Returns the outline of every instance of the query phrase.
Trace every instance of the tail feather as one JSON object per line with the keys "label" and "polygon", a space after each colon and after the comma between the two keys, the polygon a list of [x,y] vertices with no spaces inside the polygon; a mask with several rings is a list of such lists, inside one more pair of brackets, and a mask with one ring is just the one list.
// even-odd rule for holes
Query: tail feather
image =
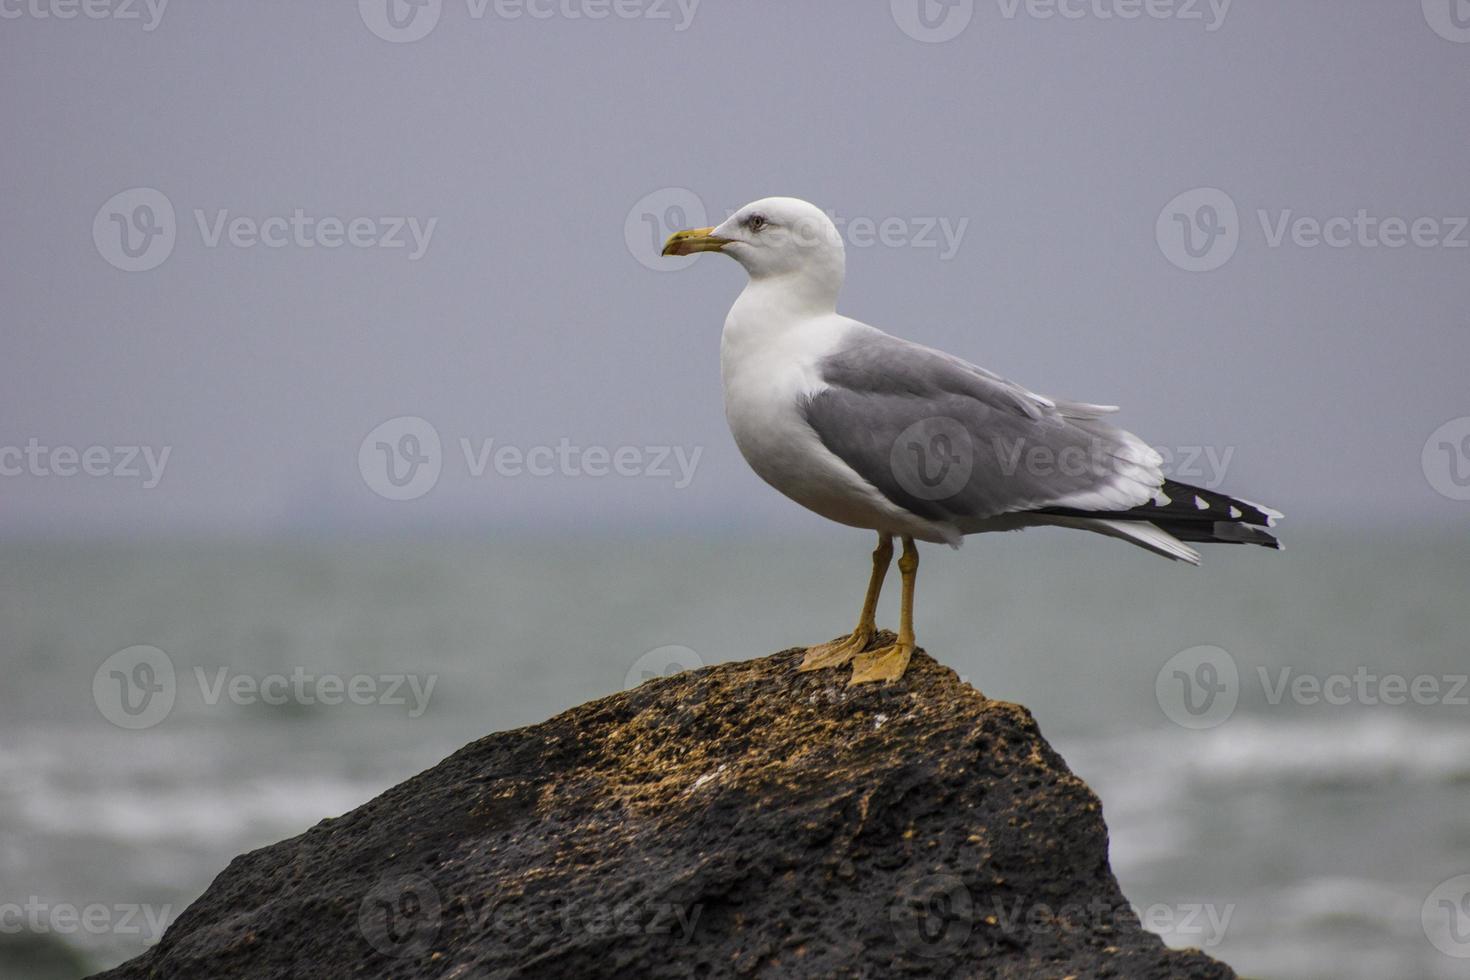
{"label": "tail feather", "polygon": [[1262,528],[1242,523],[1221,521],[1206,521],[1193,523],[1160,521],[1151,523],[1182,541],[1209,543],[1229,543],[1254,544],[1279,550],[1281,546],[1276,536]]}
{"label": "tail feather", "polygon": [[[1149,503],[1124,511],[1085,511],[1069,508],[1047,508],[1034,513],[1062,519],[1073,526],[1086,526],[1085,522],[1100,525],[1089,529],[1129,539],[1148,549],[1167,556],[1197,563],[1199,555],[1179,542],[1250,544],[1281,550],[1277,537],[1264,529],[1273,526],[1283,515],[1273,509],[1238,498],[1167,479]],[[1194,557],[1175,554],[1167,543],[1160,544],[1160,536]]]}
{"label": "tail feather", "polygon": [[1200,554],[1166,531],[1148,522],[1104,519],[1089,517],[1046,516],[1045,520],[1048,524],[1085,530],[1125,540],[1161,556],[1195,565],[1200,565]]}

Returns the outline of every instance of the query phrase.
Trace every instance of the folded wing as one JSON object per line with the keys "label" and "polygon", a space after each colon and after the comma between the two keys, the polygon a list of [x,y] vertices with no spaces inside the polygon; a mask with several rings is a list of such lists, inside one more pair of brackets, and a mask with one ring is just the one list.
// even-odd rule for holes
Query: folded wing
{"label": "folded wing", "polygon": [[1280,516],[1274,511],[1214,492],[1165,480],[1160,455],[1135,435],[1101,420],[1113,407],[1049,399],[950,355],[864,327],[819,365],[823,384],[803,405],[805,418],[825,446],[894,503],[908,511],[964,533],[1007,515],[1022,515],[1025,523],[1046,523],[1080,528],[1122,538],[1171,558],[1197,563],[1199,555],[1180,541],[1247,543],[1278,547],[1275,537],[1260,529]]}
{"label": "folded wing", "polygon": [[944,353],[866,329],[820,364],[823,386],[804,406],[806,419],[825,446],[897,504],[931,520],[959,523],[1049,507],[1102,511],[1126,510],[1148,503],[1164,482],[1161,456],[1135,436],[1100,420],[1113,407],[1052,400]]}

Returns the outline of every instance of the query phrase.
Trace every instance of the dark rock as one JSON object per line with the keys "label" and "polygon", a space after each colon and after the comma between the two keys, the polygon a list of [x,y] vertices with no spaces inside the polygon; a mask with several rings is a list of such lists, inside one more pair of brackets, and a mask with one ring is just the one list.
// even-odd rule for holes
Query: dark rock
{"label": "dark rock", "polygon": [[107,978],[431,978],[742,977],[1233,978],[1231,969],[1197,951],[1173,951],[1140,927],[1108,866],[1106,830],[1098,800],[1043,739],[1027,709],[983,697],[921,651],[902,682],[848,689],[846,670],[798,674],[799,650],[762,659],[699,669],[583,705],[536,726],[488,736],[341,818],[324,821],[303,835],[237,858],[147,953],[103,975]]}

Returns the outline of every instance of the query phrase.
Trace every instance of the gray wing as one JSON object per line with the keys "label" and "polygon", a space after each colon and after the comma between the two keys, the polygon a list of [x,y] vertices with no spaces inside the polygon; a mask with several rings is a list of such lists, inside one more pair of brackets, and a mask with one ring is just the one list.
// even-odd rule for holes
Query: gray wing
{"label": "gray wing", "polygon": [[930,520],[958,524],[1047,507],[1065,507],[1087,511],[1120,511],[1149,502],[1163,483],[1160,455],[1135,436],[1099,420],[1111,407],[1048,399],[953,356],[870,329],[855,330],[847,342],[819,364],[825,387],[804,404],[805,417],[824,445],[893,502]]}

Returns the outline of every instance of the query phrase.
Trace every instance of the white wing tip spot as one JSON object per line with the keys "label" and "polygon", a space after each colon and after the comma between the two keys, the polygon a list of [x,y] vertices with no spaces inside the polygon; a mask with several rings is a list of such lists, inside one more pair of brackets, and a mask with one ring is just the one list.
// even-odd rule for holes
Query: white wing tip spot
{"label": "white wing tip spot", "polygon": [[1209,509],[1209,504],[1200,496],[1196,495],[1194,498],[1194,504],[1196,508],[1202,511],[1205,511]]}
{"label": "white wing tip spot", "polygon": [[1243,516],[1243,512],[1238,508],[1232,505],[1229,509],[1230,518],[1238,519]]}

